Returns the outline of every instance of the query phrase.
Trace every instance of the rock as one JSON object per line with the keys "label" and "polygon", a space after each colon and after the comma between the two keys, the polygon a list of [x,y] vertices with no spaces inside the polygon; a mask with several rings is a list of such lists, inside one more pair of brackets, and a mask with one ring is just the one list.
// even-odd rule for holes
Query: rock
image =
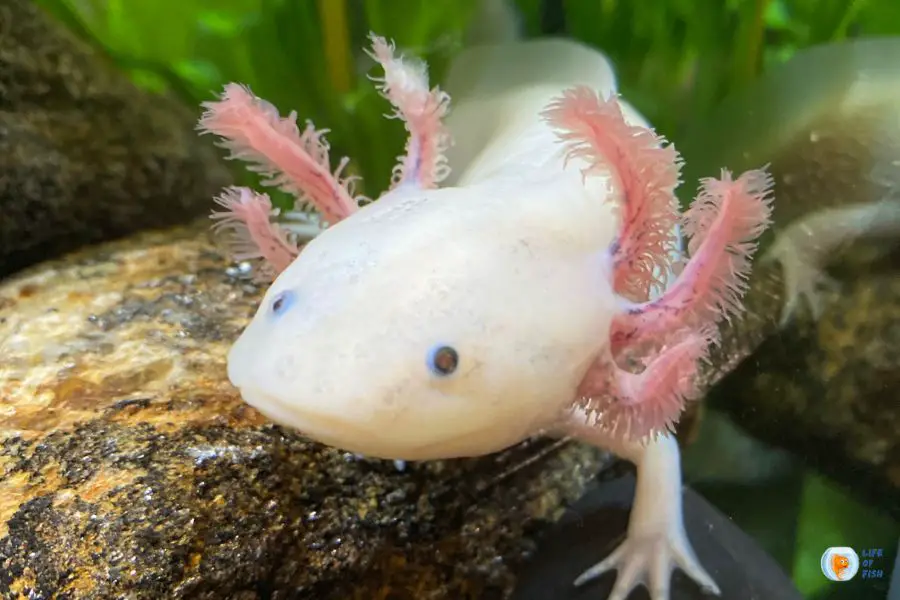
{"label": "rock", "polygon": [[194,129],[199,107],[186,108],[170,97],[140,91],[104,57],[79,40],[28,0],[0,0],[0,214],[0,276],[90,243],[115,238],[137,230],[182,223],[210,210],[211,197],[231,181],[210,140],[198,138]]}
{"label": "rock", "polygon": [[534,547],[529,538],[576,498],[607,458],[584,445],[541,440],[481,459],[411,464],[401,473],[388,461],[364,461],[306,440],[298,434],[270,425],[242,401],[225,376],[225,352],[254,311],[262,293],[224,260],[208,241],[206,222],[168,232],[154,232],[86,250],[23,272],[0,285],[0,534],[0,597],[135,598],[500,598],[512,588],[515,569]]}
{"label": "rock", "polygon": [[728,411],[751,434],[776,446],[790,449],[808,464],[843,485],[865,501],[900,518],[900,402],[900,272],[900,252],[869,264],[870,272],[844,270],[841,291],[826,291],[826,309],[817,321],[807,312],[797,317],[783,333],[769,336],[750,357],[725,376],[710,393],[710,405]]}
{"label": "rock", "polygon": [[[723,326],[723,340],[704,375],[711,405],[729,413],[740,425],[758,437],[799,456],[868,501],[900,516],[900,402],[900,303],[900,236],[896,232],[874,240],[857,239],[829,253],[829,272],[840,283],[836,289],[823,290],[824,312],[818,320],[803,306],[784,327],[779,324],[785,300],[782,267],[776,262],[756,261],[745,301],[746,315]],[[768,163],[775,180],[774,226],[761,242],[759,256],[764,257],[776,235],[822,208],[839,208],[882,200],[898,201],[900,138],[900,40],[884,38],[821,46],[798,53],[794,58],[763,76],[755,85],[728,98],[709,118],[705,128],[684,144],[687,182],[716,173],[722,165],[737,171]]]}
{"label": "rock", "polygon": [[[615,580],[613,572],[575,589],[572,583],[578,575],[613,551],[624,538],[635,486],[634,476],[630,471],[613,478],[615,469],[610,469],[604,480],[594,484],[580,500],[568,509],[555,525],[540,536],[537,552],[529,562],[512,595],[510,600],[595,600],[608,597]],[[802,596],[788,576],[754,541],[737,527],[724,515],[689,488],[685,486],[683,500],[686,529],[693,547],[704,566],[719,585],[723,598],[729,600],[750,600],[774,598],[781,600],[799,600]],[[672,580],[671,600],[708,600],[715,597],[703,593],[700,588],[681,571],[676,571]],[[650,597],[645,588],[632,593],[628,600],[644,600]]]}

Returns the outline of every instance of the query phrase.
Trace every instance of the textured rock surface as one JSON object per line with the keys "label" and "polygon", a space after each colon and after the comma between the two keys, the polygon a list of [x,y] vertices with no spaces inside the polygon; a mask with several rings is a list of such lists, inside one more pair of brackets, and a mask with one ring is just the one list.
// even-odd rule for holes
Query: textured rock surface
{"label": "textured rock surface", "polygon": [[0,540],[0,597],[139,598],[498,598],[511,587],[514,568],[531,548],[527,535],[578,495],[603,462],[601,454],[581,445],[540,441],[483,459],[415,464],[398,473],[391,463],[360,460],[303,440],[299,435],[270,425],[242,402],[223,373],[227,349],[254,310],[261,292],[234,272],[207,241],[205,224],[168,233],[145,233],[130,241],[101,246],[22,273],[0,286]]}
{"label": "textured rock surface", "polygon": [[730,412],[741,425],[760,438],[781,447],[789,448],[811,465],[840,482],[872,504],[900,518],[900,363],[900,270],[900,254],[869,263],[867,272],[847,267],[842,274],[842,290],[826,292],[826,309],[818,321],[804,311],[781,333],[768,336],[754,353],[720,381],[711,394],[711,403]]}
{"label": "textured rock surface", "polygon": [[125,76],[27,0],[0,0],[0,215],[0,276],[88,243],[109,239],[140,229],[180,223],[209,210],[211,196],[230,180],[208,139],[199,139],[193,129],[197,114],[167,97],[149,94],[136,89]]}

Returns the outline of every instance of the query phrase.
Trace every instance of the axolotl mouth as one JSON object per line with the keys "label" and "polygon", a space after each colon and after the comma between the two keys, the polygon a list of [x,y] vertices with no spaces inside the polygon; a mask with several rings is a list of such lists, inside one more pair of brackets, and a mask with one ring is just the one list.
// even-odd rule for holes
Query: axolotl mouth
{"label": "axolotl mouth", "polygon": [[267,418],[279,425],[298,431],[311,438],[327,445],[334,445],[341,448],[349,440],[363,440],[371,436],[371,432],[345,419],[338,418],[330,414],[312,411],[306,408],[302,409],[285,404],[276,397],[252,388],[239,388],[243,400]]}
{"label": "axolotl mouth", "polygon": [[276,397],[256,389],[243,387],[240,391],[243,400],[273,422],[304,435],[308,438],[324,445],[373,458],[414,461],[469,456],[473,440],[482,439],[491,439],[495,429],[488,426],[475,427],[459,435],[424,443],[416,443],[391,430],[390,426],[365,427],[351,419],[344,419],[332,413],[320,412],[286,403]]}

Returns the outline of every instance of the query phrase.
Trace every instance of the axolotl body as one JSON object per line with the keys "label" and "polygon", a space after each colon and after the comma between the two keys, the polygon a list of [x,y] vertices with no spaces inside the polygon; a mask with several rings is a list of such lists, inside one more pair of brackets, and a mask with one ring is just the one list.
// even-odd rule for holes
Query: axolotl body
{"label": "axolotl body", "polygon": [[[609,450],[637,465],[639,478],[627,538],[611,555],[578,578],[579,585],[612,568],[619,571],[611,599],[624,599],[637,584],[646,584],[655,600],[667,600],[672,569],[677,565],[710,593],[719,590],[692,550],[682,523],[680,460],[672,429],[685,402],[697,395],[692,376],[716,335],[715,320],[737,313],[754,240],[768,224],[770,179],[761,171],[707,180],[700,198],[681,216],[673,192],[678,182],[678,157],[631,106],[616,97],[614,73],[602,53],[573,42],[545,40],[469,50],[454,65],[461,93],[449,117],[449,95],[429,86],[424,64],[395,56],[391,45],[374,35],[372,56],[385,68],[381,89],[406,124],[410,140],[387,193],[360,208],[349,179],[330,170],[327,144],[311,125],[301,132],[294,113],[285,118],[242,86],[229,85],[219,101],[208,103],[200,128],[221,136],[234,157],[250,160],[275,184],[315,207],[329,225],[300,251],[289,226],[271,222],[278,214],[266,195],[234,187],[217,200],[226,210],[213,216],[235,235],[237,258],[263,259],[273,280],[254,317],[228,354],[228,375],[244,400],[275,421],[326,444],[375,458],[416,461],[485,455],[538,435],[567,435]],[[690,236],[690,260],[681,261],[681,230]]]}

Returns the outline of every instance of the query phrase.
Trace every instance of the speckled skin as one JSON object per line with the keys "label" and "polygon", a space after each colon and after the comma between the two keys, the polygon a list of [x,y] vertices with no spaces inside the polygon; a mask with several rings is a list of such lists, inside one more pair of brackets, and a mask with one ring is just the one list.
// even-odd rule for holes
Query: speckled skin
{"label": "speckled skin", "polygon": [[528,535],[577,497],[605,459],[601,453],[583,445],[544,441],[529,443],[483,459],[411,464],[400,474],[390,462],[362,462],[269,424],[243,402],[225,378],[225,353],[258,304],[262,289],[226,272],[227,261],[208,244],[205,222],[198,226],[99,247],[28,272],[0,286],[0,486],[0,597],[139,598],[501,598],[512,588],[514,568],[533,546]]}
{"label": "speckled skin", "polygon": [[231,179],[208,139],[198,139],[193,127],[196,115],[173,99],[140,91],[106,59],[93,51],[27,0],[0,0],[0,215],[0,276],[86,244],[117,237],[143,228],[167,226],[185,221],[209,210],[210,197]]}

